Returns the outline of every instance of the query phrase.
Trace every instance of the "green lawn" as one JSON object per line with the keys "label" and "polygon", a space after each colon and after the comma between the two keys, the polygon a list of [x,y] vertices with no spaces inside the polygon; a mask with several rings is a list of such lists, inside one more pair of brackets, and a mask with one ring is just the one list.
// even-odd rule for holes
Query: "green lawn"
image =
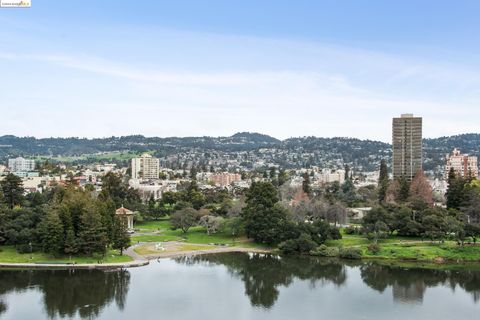
{"label": "green lawn", "polygon": [[412,260],[429,261],[434,260],[437,258],[442,258],[446,260],[473,261],[480,261],[480,245],[472,246],[470,245],[462,247],[453,242],[447,242],[443,244],[424,242],[426,243],[404,244],[388,244],[380,245],[380,252],[376,254],[369,253],[366,246],[362,247],[363,255],[370,258],[399,259]]}
{"label": "green lawn", "polygon": [[[61,263],[63,262],[68,263],[72,262],[79,264],[93,263],[97,263],[97,259],[93,257],[83,256],[74,256],[70,259],[68,256],[56,257],[40,252],[35,252],[30,255],[30,253],[18,253],[16,249],[12,246],[0,246],[0,262],[9,263],[46,263],[50,262],[55,263]],[[121,256],[117,250],[109,250],[106,255],[105,259],[103,259],[103,263],[116,263],[132,261],[131,257],[125,255]]]}
{"label": "green lawn", "polygon": [[170,222],[168,218],[155,221],[150,221],[137,224],[135,228],[138,234],[131,236],[132,243],[141,242],[155,242],[178,241],[184,241],[185,243],[204,244],[219,244],[258,248],[267,248],[263,245],[259,245],[247,240],[245,237],[236,238],[234,239],[231,235],[219,232],[215,234],[208,235],[204,227],[197,226],[189,229],[187,233],[183,233],[181,229],[173,230],[172,231]]}
{"label": "green lawn", "polygon": [[[346,247],[351,246],[356,246],[369,245],[372,241],[361,235],[349,235],[343,234],[342,239],[336,240],[329,240],[324,243],[328,246],[334,246],[338,247],[342,246]],[[420,241],[422,239],[415,238],[411,238],[394,236],[387,239],[382,239],[378,240],[378,244],[399,243],[404,243]]]}

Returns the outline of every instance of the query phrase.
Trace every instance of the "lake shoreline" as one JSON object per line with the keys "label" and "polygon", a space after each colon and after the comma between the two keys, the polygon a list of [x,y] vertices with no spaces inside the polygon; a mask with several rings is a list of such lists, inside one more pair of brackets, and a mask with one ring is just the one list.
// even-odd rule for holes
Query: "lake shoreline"
{"label": "lake shoreline", "polygon": [[265,254],[274,252],[272,249],[263,249],[239,247],[224,247],[205,250],[180,251],[178,252],[165,252],[156,254],[142,255],[135,254],[133,250],[137,245],[128,248],[125,254],[133,258],[134,260],[128,262],[114,263],[81,263],[77,264],[71,263],[12,263],[0,262],[0,269],[49,270],[67,269],[71,270],[78,269],[84,269],[91,270],[95,269],[100,270],[110,270],[130,268],[140,267],[148,265],[150,260],[173,258],[185,256],[192,256],[212,254],[223,253],[261,253]]}
{"label": "lake shoreline", "polygon": [[0,269],[19,269],[30,270],[28,269],[37,270],[41,269],[44,270],[69,269],[84,269],[91,270],[95,269],[102,270],[109,270],[129,268],[137,267],[141,267],[149,264],[149,260],[134,260],[134,261],[119,263],[96,263],[82,264],[60,263],[6,263],[0,262]]}

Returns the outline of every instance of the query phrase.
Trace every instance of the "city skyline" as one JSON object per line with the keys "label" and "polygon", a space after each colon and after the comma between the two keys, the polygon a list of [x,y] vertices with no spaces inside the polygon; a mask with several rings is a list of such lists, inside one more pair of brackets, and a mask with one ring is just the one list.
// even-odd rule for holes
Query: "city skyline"
{"label": "city skyline", "polygon": [[174,4],[157,3],[139,7],[103,4],[85,1],[80,4],[49,1],[33,1],[31,9],[0,9],[0,36],[3,40],[0,46],[2,133],[20,136],[53,137],[78,136],[88,138],[137,134],[148,136],[228,136],[236,132],[260,132],[280,139],[309,135],[325,137],[345,136],[391,142],[389,119],[401,113],[416,113],[424,118],[424,136],[428,138],[478,131],[476,121],[480,114],[477,103],[480,97],[480,62],[478,58],[480,47],[473,39],[480,24],[475,17],[479,4],[465,1],[461,7],[430,1],[419,4],[411,0],[399,4],[345,3],[302,1],[293,6],[280,2],[257,3],[252,1],[232,6],[213,1],[200,4],[190,1]]}

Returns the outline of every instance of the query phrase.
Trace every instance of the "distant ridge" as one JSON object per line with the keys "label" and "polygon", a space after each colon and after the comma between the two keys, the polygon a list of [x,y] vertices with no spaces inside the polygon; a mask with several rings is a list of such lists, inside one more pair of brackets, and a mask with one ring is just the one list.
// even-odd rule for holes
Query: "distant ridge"
{"label": "distant ridge", "polygon": [[[165,138],[155,137],[146,137],[139,135],[88,139],[84,138],[50,138],[18,137],[11,135],[0,136],[0,158],[3,162],[7,157],[20,156],[76,156],[117,151],[127,151],[140,152],[152,150],[161,156],[194,150],[207,152],[212,150],[223,152],[255,151],[261,148],[271,148],[282,150],[293,156],[297,153],[305,156],[309,153],[315,153],[315,157],[301,162],[305,165],[321,165],[325,162],[339,159],[341,163],[350,163],[356,166],[372,169],[376,166],[379,159],[389,159],[391,154],[391,145],[385,142],[342,137],[326,138],[312,136],[291,138],[282,140],[263,134],[252,132],[240,132],[228,137],[169,137]],[[445,155],[457,147],[464,153],[480,156],[480,134],[469,133],[458,135],[424,139],[424,169],[432,170],[443,165]],[[288,161],[287,155],[285,159],[280,165]]]}

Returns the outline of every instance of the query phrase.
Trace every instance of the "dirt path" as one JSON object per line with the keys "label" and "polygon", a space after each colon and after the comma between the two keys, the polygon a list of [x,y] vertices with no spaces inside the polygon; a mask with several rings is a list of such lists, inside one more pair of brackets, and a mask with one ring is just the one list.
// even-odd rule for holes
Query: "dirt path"
{"label": "dirt path", "polygon": [[[148,242],[141,242],[130,247],[124,252],[131,257],[136,260],[149,260],[163,258],[198,255],[218,253],[240,252],[263,253],[269,253],[273,250],[265,249],[252,248],[238,247],[229,247],[211,246],[211,249],[187,250],[183,250],[179,249],[178,251],[173,250],[149,254],[141,255],[135,252],[134,249],[137,247],[144,245],[153,244]],[[183,242],[170,241],[168,242],[163,242],[164,246],[174,247],[178,245],[180,246],[186,244]],[[202,244],[188,243],[188,245],[194,246],[196,245],[204,247],[208,245]]]}

